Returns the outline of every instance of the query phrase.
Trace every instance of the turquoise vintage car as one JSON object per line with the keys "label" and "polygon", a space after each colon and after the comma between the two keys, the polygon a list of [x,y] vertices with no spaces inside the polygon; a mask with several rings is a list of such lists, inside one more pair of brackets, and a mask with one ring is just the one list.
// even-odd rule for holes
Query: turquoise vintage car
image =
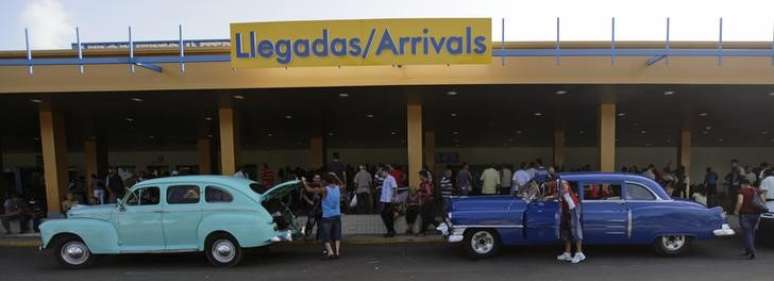
{"label": "turquoise vintage car", "polygon": [[83,268],[93,263],[95,255],[133,253],[155,253],[204,252],[209,261],[216,266],[233,266],[241,260],[242,248],[259,247],[282,241],[290,241],[299,230],[293,214],[281,199],[299,186],[299,181],[291,181],[269,188],[243,178],[224,176],[182,176],[153,179],[136,184],[119,203],[95,206],[76,206],[67,213],[67,219],[48,220],[40,226],[42,243],[42,248],[53,250],[59,263],[68,268]]}

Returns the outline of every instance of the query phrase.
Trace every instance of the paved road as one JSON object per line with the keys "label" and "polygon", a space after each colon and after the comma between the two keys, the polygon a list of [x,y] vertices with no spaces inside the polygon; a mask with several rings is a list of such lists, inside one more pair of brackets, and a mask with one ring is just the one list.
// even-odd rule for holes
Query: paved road
{"label": "paved road", "polygon": [[592,247],[587,249],[588,261],[577,265],[555,262],[556,247],[522,247],[507,249],[498,256],[487,260],[473,261],[466,259],[454,248],[442,243],[383,245],[348,245],[342,259],[333,261],[320,261],[317,246],[296,244],[276,246],[268,252],[255,252],[247,255],[240,266],[228,269],[210,268],[203,256],[191,254],[179,255],[135,255],[102,257],[91,269],[76,271],[59,269],[51,255],[44,255],[31,248],[0,248],[0,280],[7,281],[56,280],[144,280],[167,280],[171,281],[216,280],[232,281],[243,280],[301,281],[306,280],[368,281],[385,280],[393,281],[408,280],[541,280],[616,280],[703,280],[741,280],[774,280],[774,248],[761,248],[760,258],[753,261],[744,260],[736,255],[740,253],[739,240],[725,239],[697,243],[691,252],[676,258],[665,258],[654,255],[648,247]]}

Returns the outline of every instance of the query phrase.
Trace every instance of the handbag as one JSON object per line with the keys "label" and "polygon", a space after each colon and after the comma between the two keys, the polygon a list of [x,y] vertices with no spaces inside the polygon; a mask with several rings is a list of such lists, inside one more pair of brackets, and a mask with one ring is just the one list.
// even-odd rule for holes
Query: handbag
{"label": "handbag", "polygon": [[355,208],[358,204],[358,196],[355,194],[353,194],[352,198],[349,204],[350,209],[351,208]]}

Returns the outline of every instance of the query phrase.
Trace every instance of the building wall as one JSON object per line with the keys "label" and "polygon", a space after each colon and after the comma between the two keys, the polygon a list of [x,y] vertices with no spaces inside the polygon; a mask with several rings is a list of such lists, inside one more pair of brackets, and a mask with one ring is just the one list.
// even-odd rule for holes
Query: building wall
{"label": "building wall", "polygon": [[[692,167],[690,175],[694,182],[703,180],[705,167],[712,167],[722,175],[728,172],[730,159],[738,159],[742,164],[756,166],[763,162],[774,163],[774,147],[694,147],[692,154]],[[549,165],[552,161],[552,147],[473,147],[471,148],[438,148],[437,152],[442,153],[457,152],[460,160],[475,165],[510,163],[515,165],[522,161],[531,161],[540,157]],[[152,165],[166,165],[172,167],[179,165],[198,165],[197,152],[193,151],[151,151],[109,152],[110,165],[132,165],[139,169]],[[672,162],[672,167],[676,167],[677,148],[669,147],[618,147],[616,151],[616,167],[636,165],[642,168],[651,163],[662,169],[667,162]],[[344,149],[328,148],[329,160],[333,152],[338,152],[344,161],[352,164],[367,163],[371,164],[384,163],[395,163],[405,165],[407,161],[406,149],[400,148]],[[241,164],[257,164],[268,163],[273,167],[295,166],[306,167],[308,160],[308,150],[249,150],[240,152]],[[566,167],[570,169],[578,168],[586,164],[596,167],[598,149],[594,147],[567,147],[566,152]],[[40,154],[30,153],[12,153],[2,154],[3,167],[7,169],[18,167],[34,167],[40,165]],[[73,169],[84,170],[84,155],[80,152],[70,152],[68,156],[68,165]]]}

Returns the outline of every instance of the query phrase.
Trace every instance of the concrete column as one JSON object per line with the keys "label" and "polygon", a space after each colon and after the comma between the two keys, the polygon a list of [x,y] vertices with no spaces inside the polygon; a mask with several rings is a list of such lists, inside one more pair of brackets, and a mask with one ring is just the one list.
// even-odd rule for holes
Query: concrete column
{"label": "concrete column", "polygon": [[565,161],[565,133],[564,129],[555,129],[554,132],[553,158],[553,165],[558,169],[564,167]]}
{"label": "concrete column", "polygon": [[314,136],[310,138],[308,160],[308,168],[315,169],[322,167],[324,164],[324,160],[325,154],[323,136]]}
{"label": "concrete column", "polygon": [[424,134],[424,140],[423,138],[424,143],[423,154],[424,165],[426,165],[432,171],[434,176],[437,176],[437,173],[435,165],[436,143],[435,142],[435,131],[426,131]]}
{"label": "concrete column", "polygon": [[616,135],[615,131],[616,121],[616,105],[611,103],[599,105],[599,155],[600,171],[609,172],[615,171],[615,157]]}
{"label": "concrete column", "polygon": [[220,157],[221,173],[224,175],[232,175],[237,171],[239,146],[238,140],[239,136],[237,117],[236,111],[229,95],[224,95],[220,97],[218,110],[219,124],[220,150]]}
{"label": "concrete column", "polygon": [[678,149],[678,161],[679,165],[685,167],[685,173],[688,178],[686,192],[687,195],[690,195],[690,183],[692,179],[689,177],[691,173],[691,158],[692,142],[692,138],[691,129],[681,129],[680,138],[680,145]]}
{"label": "concrete column", "polygon": [[212,161],[211,150],[212,152],[211,139],[204,137],[205,138],[200,137],[197,141],[198,159],[198,166],[199,174],[212,174],[212,169],[211,165]]}
{"label": "concrete column", "polygon": [[67,151],[64,116],[61,112],[55,110],[50,99],[46,98],[40,105],[39,110],[40,131],[43,163],[48,215],[51,216],[57,216],[61,215],[61,206],[60,202],[63,200],[67,185],[67,169],[68,165],[66,157]]}
{"label": "concrete column", "polygon": [[419,187],[420,181],[418,174],[422,167],[422,159],[423,155],[422,148],[423,144],[422,140],[423,136],[422,125],[422,109],[421,100],[417,97],[410,97],[407,106],[407,141],[408,163],[408,169],[407,174],[409,181],[409,186],[413,188]]}

